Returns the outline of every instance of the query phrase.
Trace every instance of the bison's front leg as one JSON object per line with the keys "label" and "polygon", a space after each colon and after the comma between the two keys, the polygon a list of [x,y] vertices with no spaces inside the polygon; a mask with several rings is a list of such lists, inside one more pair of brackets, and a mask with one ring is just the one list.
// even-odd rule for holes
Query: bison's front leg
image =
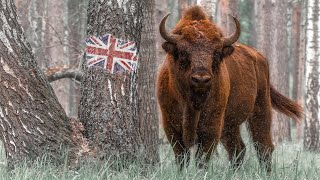
{"label": "bison's front leg", "polygon": [[200,168],[207,167],[207,165],[210,159],[212,152],[215,150],[220,139],[223,126],[223,114],[221,113],[216,114],[211,116],[207,113],[203,113],[200,118],[199,126],[197,131],[199,143],[198,149],[196,154],[197,162],[197,163]]}
{"label": "bison's front leg", "polygon": [[175,158],[177,164],[180,168],[180,171],[184,166],[186,164],[188,164],[190,158],[190,154],[188,149],[185,145],[183,141],[182,126],[183,119],[183,115],[181,111],[175,107],[171,106],[163,106],[165,105],[159,107],[161,107],[162,116],[162,120],[163,126],[166,136],[172,147],[174,152]]}
{"label": "bison's front leg", "polygon": [[182,133],[177,131],[170,123],[168,124],[164,124],[164,128],[167,138],[171,145],[173,149],[175,157],[176,162],[180,169],[181,170],[184,166],[188,164],[190,159],[190,153],[188,149],[184,144],[182,138]]}
{"label": "bison's front leg", "polygon": [[183,118],[183,141],[185,146],[189,149],[194,145],[197,137],[197,129],[200,115],[200,111],[196,110],[191,107],[187,107],[184,109]]}

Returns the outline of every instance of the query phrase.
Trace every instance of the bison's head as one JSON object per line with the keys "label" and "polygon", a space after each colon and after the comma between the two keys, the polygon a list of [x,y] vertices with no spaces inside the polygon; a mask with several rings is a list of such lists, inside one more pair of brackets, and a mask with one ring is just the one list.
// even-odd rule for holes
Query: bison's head
{"label": "bison's head", "polygon": [[[217,82],[216,79],[220,72],[220,66],[223,62],[223,58],[231,54],[234,49],[232,46],[238,39],[240,35],[240,25],[238,20],[233,17],[236,25],[236,32],[229,37],[224,37],[219,29],[205,16],[201,17],[198,12],[189,12],[189,20],[180,20],[180,21],[173,33],[168,32],[165,27],[166,20],[169,14],[163,18],[159,26],[161,37],[166,40],[162,47],[168,53],[171,72],[175,80],[178,89],[185,99],[191,103],[194,108],[201,109],[205,104],[212,89]],[[192,20],[192,16],[197,18],[193,19]]]}

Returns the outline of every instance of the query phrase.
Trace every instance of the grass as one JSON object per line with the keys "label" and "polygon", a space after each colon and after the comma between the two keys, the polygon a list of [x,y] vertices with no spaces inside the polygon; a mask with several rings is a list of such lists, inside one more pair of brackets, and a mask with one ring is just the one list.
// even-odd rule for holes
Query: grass
{"label": "grass", "polygon": [[[276,147],[273,158],[273,170],[270,176],[267,176],[265,172],[259,166],[253,147],[249,146],[247,150],[244,164],[238,171],[234,172],[231,169],[224,149],[219,146],[218,149],[219,155],[213,158],[207,170],[202,170],[197,168],[193,159],[191,160],[191,164],[179,173],[174,162],[173,153],[169,145],[162,145],[160,155],[161,159],[159,163],[154,166],[144,164],[140,162],[125,162],[129,166],[123,167],[124,162],[119,161],[115,162],[106,161],[105,163],[98,165],[93,162],[85,162],[76,170],[67,169],[66,165],[56,166],[49,164],[43,159],[38,160],[30,166],[27,166],[26,163],[22,163],[12,171],[8,171],[4,165],[0,165],[0,179],[17,179],[21,180],[48,179],[57,179],[61,180],[68,179],[72,180],[77,179],[93,180],[100,179],[113,179],[117,180],[134,179],[138,180],[149,179],[171,180],[172,179],[222,179],[286,179],[292,180],[309,179],[320,179],[320,154],[303,151],[301,142],[295,142],[291,143],[285,143]],[[4,151],[0,147],[0,162],[4,160]]]}

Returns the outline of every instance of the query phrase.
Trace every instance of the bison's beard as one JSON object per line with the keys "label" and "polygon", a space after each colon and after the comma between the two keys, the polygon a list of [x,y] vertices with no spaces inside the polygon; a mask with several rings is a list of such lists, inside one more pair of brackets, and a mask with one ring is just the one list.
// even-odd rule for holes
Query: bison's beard
{"label": "bison's beard", "polygon": [[191,94],[190,98],[191,102],[193,108],[197,110],[200,110],[206,105],[209,93],[209,91],[203,91],[191,90]]}

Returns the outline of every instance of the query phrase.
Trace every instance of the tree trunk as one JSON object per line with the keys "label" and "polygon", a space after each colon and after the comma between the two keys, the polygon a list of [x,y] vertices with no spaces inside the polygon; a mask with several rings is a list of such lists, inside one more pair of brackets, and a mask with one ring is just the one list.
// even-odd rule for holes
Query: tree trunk
{"label": "tree trunk", "polygon": [[[288,77],[289,72],[288,41],[288,37],[287,26],[288,18],[286,13],[287,11],[288,0],[278,0],[273,4],[275,13],[272,19],[274,20],[273,27],[273,34],[274,38],[270,46],[273,47],[271,56],[269,57],[269,61],[271,78],[271,82],[275,88],[285,96],[289,96],[289,75]],[[290,122],[288,117],[281,113],[274,111],[272,128],[273,132],[273,138],[275,143],[280,143],[285,140],[291,140],[290,127]]]}
{"label": "tree trunk", "polygon": [[[83,42],[85,38],[86,26],[86,19],[87,13],[86,15],[87,1],[85,0],[68,0],[68,18],[67,20],[68,24],[67,28],[68,38],[69,54],[68,54],[70,66],[74,68],[74,69],[79,68],[79,65],[82,60],[83,56],[82,49],[85,47]],[[80,99],[80,84],[75,81],[69,81],[68,104],[69,116],[77,117],[78,113],[78,107]]]}
{"label": "tree trunk", "polygon": [[[304,81],[305,77],[306,49],[306,16],[306,7],[307,9],[306,2],[308,1],[296,1],[295,4],[294,18],[295,22],[295,29],[294,33],[295,39],[295,46],[294,48],[296,53],[294,57],[295,65],[294,81],[295,85],[295,89],[293,96],[302,107],[304,106],[305,98],[304,99],[305,93]],[[297,138],[300,139],[302,138],[302,123],[296,123],[297,133]]]}
{"label": "tree trunk", "polygon": [[189,5],[188,0],[178,0],[179,4],[178,2],[179,7],[180,17],[182,17],[182,14],[185,9],[186,11],[186,9],[188,6]]}
{"label": "tree trunk", "polygon": [[154,162],[158,162],[159,158],[158,154],[159,134],[159,125],[157,109],[156,104],[155,84],[157,71],[156,52],[155,46],[156,48],[154,25],[155,27],[154,18],[154,0],[146,0],[144,5],[143,12],[144,15],[141,39],[141,44],[140,49],[141,57],[138,70],[138,79],[137,77],[138,85],[138,116],[140,135],[142,139],[142,142],[145,148],[145,154],[148,160]]}
{"label": "tree trunk", "polygon": [[[154,78],[152,67],[155,67],[154,53],[151,49],[155,47],[154,40],[147,39],[153,35],[152,28],[152,20],[143,19],[152,17],[152,12],[144,8],[153,6],[151,2],[128,0],[118,1],[101,2],[97,0],[90,0],[88,10],[88,24],[87,35],[101,36],[107,33],[109,33],[119,38],[135,41],[138,48],[143,53],[139,61],[138,80],[136,73],[128,74],[111,74],[102,69],[94,68],[88,68],[84,65],[84,72],[83,81],[81,85],[81,97],[79,111],[79,116],[85,127],[86,131],[86,135],[98,149],[98,153],[102,159],[111,155],[120,155],[125,158],[132,159],[138,156],[143,145],[147,148],[151,148],[150,152],[154,151],[152,145],[157,142],[158,137],[154,138],[158,132],[156,120],[155,111],[153,111],[155,100],[150,98],[154,97],[154,89],[150,84]],[[149,33],[143,35],[143,43],[147,42],[153,45],[149,49],[145,49],[146,45],[140,47],[141,35],[142,31]],[[148,26],[142,27],[142,23],[148,21]],[[145,72],[141,72],[145,66],[151,69],[145,69]],[[144,94],[138,90],[142,90],[149,94]],[[145,115],[140,115],[140,113],[150,113]],[[158,156],[154,154],[152,158]]]}
{"label": "tree trunk", "polygon": [[[86,14],[86,3],[84,2],[72,0],[66,1],[31,0],[16,0],[18,11],[27,39],[34,51],[36,60],[41,68],[42,69],[46,69],[49,67],[59,67],[63,66],[67,67],[72,66],[79,66],[80,59],[83,57],[82,52],[85,30],[83,26]],[[77,116],[77,105],[79,101],[79,85],[73,81],[68,79],[63,80],[52,83],[53,88],[57,95],[59,101],[62,105],[68,115],[75,117]]]}
{"label": "tree trunk", "polygon": [[256,15],[257,33],[257,49],[263,53],[266,57],[268,59],[272,58],[270,57],[272,50],[272,48],[271,43],[272,43],[274,39],[273,38],[274,31],[272,18],[274,13],[275,13],[274,10],[270,10],[273,8],[271,2],[267,0],[264,0],[260,1],[256,1],[255,8]]}
{"label": "tree trunk", "polygon": [[199,5],[204,8],[206,12],[211,20],[216,21],[216,16],[217,4],[217,0],[200,0]]}
{"label": "tree trunk", "polygon": [[248,14],[248,45],[253,47],[257,47],[257,31],[258,27],[257,26],[259,23],[256,21],[261,21],[256,18],[258,12],[256,12],[254,7],[255,5],[255,3],[260,3],[260,1],[250,0],[248,0],[248,5],[247,3],[249,13]]}
{"label": "tree trunk", "polygon": [[[283,12],[287,12],[287,0],[281,0],[273,2],[266,0],[262,1],[255,1],[255,17],[257,38],[257,49],[262,52],[269,62],[271,84],[284,95],[288,96],[288,38],[287,27],[286,25],[288,20],[286,15],[283,15]],[[279,143],[285,140],[291,140],[289,121],[287,117],[273,110],[273,138],[275,143]]]}
{"label": "tree trunk", "polygon": [[241,35],[239,41],[244,44],[248,45],[252,47],[256,47],[256,32],[257,26],[255,23],[255,10],[254,6],[255,2],[254,0],[248,0],[244,1],[240,1],[239,6],[239,17],[241,17]]}
{"label": "tree trunk", "polygon": [[231,34],[235,31],[235,27],[233,19],[228,15],[231,15],[237,17],[239,20],[239,0],[219,0],[218,4],[217,13],[217,21],[218,25],[223,28],[223,31],[225,36],[229,36]]}
{"label": "tree trunk", "polygon": [[168,17],[168,26],[171,30],[177,23],[179,19],[180,21],[181,15],[179,3],[179,1],[175,0],[167,0],[168,6],[168,12],[171,12],[170,17],[169,19]]}
{"label": "tree trunk", "polygon": [[[44,0],[47,1],[47,10],[46,8],[47,13],[45,17],[45,35],[44,39],[45,39],[44,49],[45,54],[44,65],[45,68],[51,67],[62,66],[69,66],[69,47],[67,46],[68,42],[68,33],[64,33],[67,31],[66,27],[67,19],[63,18],[68,16],[67,7],[68,7],[66,1]],[[69,116],[69,102],[68,100],[70,96],[69,94],[70,90],[70,79],[64,79],[51,83],[51,84],[57,96],[59,101],[66,112]],[[59,14],[60,16],[56,16]]]}
{"label": "tree trunk", "polygon": [[[162,65],[162,60],[164,59],[165,53],[163,49],[162,48],[162,44],[164,41],[159,32],[158,29],[159,24],[161,20],[168,12],[168,5],[167,1],[155,1],[155,29],[157,30],[155,34],[156,38],[156,49],[157,53],[156,55],[157,59],[156,60],[157,64],[157,68],[161,63]],[[171,17],[170,18],[171,20]]]}
{"label": "tree trunk", "polygon": [[297,82],[300,80],[300,77],[297,77],[298,71],[298,67],[297,67],[299,60],[299,48],[300,36],[299,38],[300,30],[300,21],[301,2],[297,1],[293,2],[291,3],[293,3],[292,12],[292,28],[291,26],[292,32],[292,46],[291,51],[293,68],[291,72],[292,73],[293,81],[292,95],[293,99],[296,99],[297,101],[297,91],[299,91],[297,87],[298,86]]}
{"label": "tree trunk", "polygon": [[304,130],[304,148],[307,150],[316,151],[320,151],[320,131],[319,108],[319,70],[320,52],[319,47],[320,43],[319,40],[320,34],[319,32],[320,28],[320,24],[319,20],[320,14],[319,0],[309,0],[307,8],[307,28],[306,32],[307,36],[306,39],[307,43],[306,58],[306,88],[307,86],[306,94],[307,92],[306,101],[306,116]]}
{"label": "tree trunk", "polygon": [[[249,39],[255,39],[250,41],[254,42],[254,47],[258,49],[262,54],[266,55],[266,53],[264,47],[266,46],[262,45],[266,42],[262,41],[264,38],[263,34],[268,34],[266,33],[270,32],[265,29],[268,28],[266,29],[270,28],[268,26],[263,29],[263,24],[265,24],[269,19],[269,23],[271,22],[270,19],[267,18],[269,16],[262,16],[267,14],[267,9],[265,6],[269,5],[264,1],[254,1],[254,24],[255,27],[251,28],[253,29],[252,31],[253,33],[251,38]],[[267,17],[266,18],[262,18],[265,17]]]}
{"label": "tree trunk", "polygon": [[61,147],[74,147],[74,143],[71,136],[71,131],[69,121],[44,75],[37,66],[30,46],[27,42],[20,25],[17,20],[17,13],[12,0],[7,0],[0,2],[0,15],[1,13],[0,23],[4,28],[0,28],[0,82],[0,100],[0,133],[1,139],[4,144],[9,167],[25,158],[30,159],[35,159],[44,154],[49,154],[58,159],[61,152]]}

